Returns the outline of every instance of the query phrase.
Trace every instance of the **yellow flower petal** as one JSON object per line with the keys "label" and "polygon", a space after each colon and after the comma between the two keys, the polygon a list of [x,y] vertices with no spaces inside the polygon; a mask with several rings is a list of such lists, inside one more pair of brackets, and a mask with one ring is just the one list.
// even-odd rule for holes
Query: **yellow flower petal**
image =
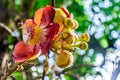
{"label": "yellow flower petal", "polygon": [[62,31],[64,27],[64,20],[67,16],[66,15],[63,11],[62,9],[58,8],[59,9],[55,9],[55,15],[53,21],[54,23],[58,23],[60,27],[60,29],[58,30]]}

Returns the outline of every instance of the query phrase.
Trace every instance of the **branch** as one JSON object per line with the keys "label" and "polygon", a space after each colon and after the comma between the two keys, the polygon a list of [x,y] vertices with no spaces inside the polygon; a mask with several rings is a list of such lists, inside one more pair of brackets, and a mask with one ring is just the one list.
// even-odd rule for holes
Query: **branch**
{"label": "branch", "polygon": [[105,63],[106,50],[108,48],[102,48],[98,41],[94,36],[90,36],[91,39],[90,40],[88,43],[89,47],[93,49],[98,52],[99,52],[103,55],[104,59],[101,65],[99,66],[102,67]]}
{"label": "branch", "polygon": [[6,80],[8,76],[9,76],[14,72],[16,71],[20,64],[21,65],[25,62],[21,63],[16,63],[12,68],[7,71],[7,73],[2,75],[1,80]]}
{"label": "branch", "polygon": [[72,75],[74,74],[65,73],[65,75],[75,78],[75,80],[79,80],[79,78],[76,74]]}
{"label": "branch", "polygon": [[55,0],[51,0],[51,6],[55,7]]}
{"label": "branch", "polygon": [[116,80],[120,72],[120,62],[119,60],[118,66],[112,73],[112,75],[111,80]]}
{"label": "branch", "polygon": [[1,22],[0,21],[0,26],[6,30],[12,35],[12,30],[7,26]]}
{"label": "branch", "polygon": [[70,70],[72,70],[83,67],[83,66],[90,67],[97,67],[91,64],[86,64],[80,63],[82,64],[75,65],[69,68],[67,68],[60,72],[55,72],[57,76],[58,75],[59,76],[61,74],[66,74],[64,73]]}
{"label": "branch", "polygon": [[44,70],[42,78],[42,80],[44,80],[45,76],[45,70]]}
{"label": "branch", "polygon": [[69,68],[64,69],[63,71],[65,72],[69,70],[74,70],[72,69],[80,68],[84,66],[89,67],[97,67],[91,64],[85,64],[81,63],[81,64],[76,65]]}

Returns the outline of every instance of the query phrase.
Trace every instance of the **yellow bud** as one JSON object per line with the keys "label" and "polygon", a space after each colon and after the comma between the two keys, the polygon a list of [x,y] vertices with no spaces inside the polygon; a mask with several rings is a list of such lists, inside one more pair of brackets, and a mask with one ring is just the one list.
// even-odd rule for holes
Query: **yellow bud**
{"label": "yellow bud", "polygon": [[73,20],[74,24],[73,25],[73,29],[77,29],[78,27],[78,22],[75,20]]}
{"label": "yellow bud", "polygon": [[55,50],[62,48],[62,44],[60,40],[56,41],[58,40],[56,40],[52,42],[52,48]]}
{"label": "yellow bud", "polygon": [[52,50],[55,51],[59,49],[63,49],[61,48],[68,49],[73,49],[73,47],[69,45],[72,45],[77,38],[78,38],[76,34],[74,32],[70,31],[68,32],[63,32],[57,35],[57,37],[53,40],[52,45]]}
{"label": "yellow bud", "polygon": [[83,50],[86,50],[88,48],[88,44],[86,42],[82,41],[81,43],[76,46],[77,47],[78,47]]}
{"label": "yellow bud", "polygon": [[48,56],[46,54],[46,59],[44,63],[44,68],[46,75],[48,73],[49,67],[48,60]]}
{"label": "yellow bud", "polygon": [[85,33],[83,33],[79,38],[79,40],[87,42],[91,39],[90,38],[89,34]]}
{"label": "yellow bud", "polygon": [[72,29],[74,24],[73,20],[70,18],[65,18],[64,23],[65,27],[68,28]]}
{"label": "yellow bud", "polygon": [[56,65],[60,68],[66,68],[70,66],[73,62],[73,56],[69,51],[65,50],[61,50],[57,52],[59,53],[56,55]]}
{"label": "yellow bud", "polygon": [[72,44],[73,43],[75,39],[74,40],[74,35],[71,33],[63,33],[63,41],[68,44]]}

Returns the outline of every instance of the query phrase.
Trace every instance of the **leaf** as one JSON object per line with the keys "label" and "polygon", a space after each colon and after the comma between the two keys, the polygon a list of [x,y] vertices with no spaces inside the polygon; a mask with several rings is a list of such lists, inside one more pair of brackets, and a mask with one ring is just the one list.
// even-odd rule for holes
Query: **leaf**
{"label": "leaf", "polygon": [[22,77],[22,76],[21,72],[16,72],[11,75],[17,80],[23,80]]}
{"label": "leaf", "polygon": [[99,41],[101,46],[104,48],[107,48],[108,46],[108,42],[106,38],[101,38]]}

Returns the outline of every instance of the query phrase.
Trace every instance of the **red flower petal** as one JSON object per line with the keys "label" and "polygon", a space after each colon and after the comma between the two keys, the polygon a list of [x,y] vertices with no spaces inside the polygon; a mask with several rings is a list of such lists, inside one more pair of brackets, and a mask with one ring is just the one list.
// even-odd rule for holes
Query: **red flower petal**
{"label": "red flower petal", "polygon": [[45,27],[51,23],[54,17],[55,11],[53,7],[51,6],[46,6],[45,8],[39,9],[35,12],[34,21],[35,21],[37,25],[39,25],[43,27]]}
{"label": "red flower petal", "polygon": [[54,39],[59,30],[59,24],[55,23],[51,25],[49,25],[46,29],[45,27],[46,31],[46,36],[45,34],[46,38],[46,41],[45,41],[40,44],[41,48],[41,55],[43,55],[47,53],[48,53],[49,49],[50,51],[52,39]]}
{"label": "red flower petal", "polygon": [[51,24],[53,25],[49,25],[46,29],[47,29],[46,33],[47,31],[47,35],[45,35],[51,39],[51,40],[54,39],[59,30],[59,24],[55,23]]}
{"label": "red flower petal", "polygon": [[43,55],[47,54],[51,47],[51,40],[49,39],[48,38],[46,43],[42,43],[41,46],[41,53],[42,51],[41,55]]}
{"label": "red flower petal", "polygon": [[38,53],[38,50],[34,49],[34,46],[30,46],[21,41],[17,43],[14,48],[13,53],[13,57],[14,61],[18,62],[22,62],[26,60],[27,60],[32,57]]}
{"label": "red flower petal", "polygon": [[41,26],[45,26],[49,25],[52,21],[54,17],[55,13],[55,11],[53,7],[51,6],[46,6],[43,11],[43,13],[41,21]]}
{"label": "red flower petal", "polygon": [[41,42],[37,44],[36,44],[35,48],[36,50],[40,50],[41,51],[40,55],[44,55],[50,50],[51,44],[51,39],[49,38],[47,39],[43,42]]}

